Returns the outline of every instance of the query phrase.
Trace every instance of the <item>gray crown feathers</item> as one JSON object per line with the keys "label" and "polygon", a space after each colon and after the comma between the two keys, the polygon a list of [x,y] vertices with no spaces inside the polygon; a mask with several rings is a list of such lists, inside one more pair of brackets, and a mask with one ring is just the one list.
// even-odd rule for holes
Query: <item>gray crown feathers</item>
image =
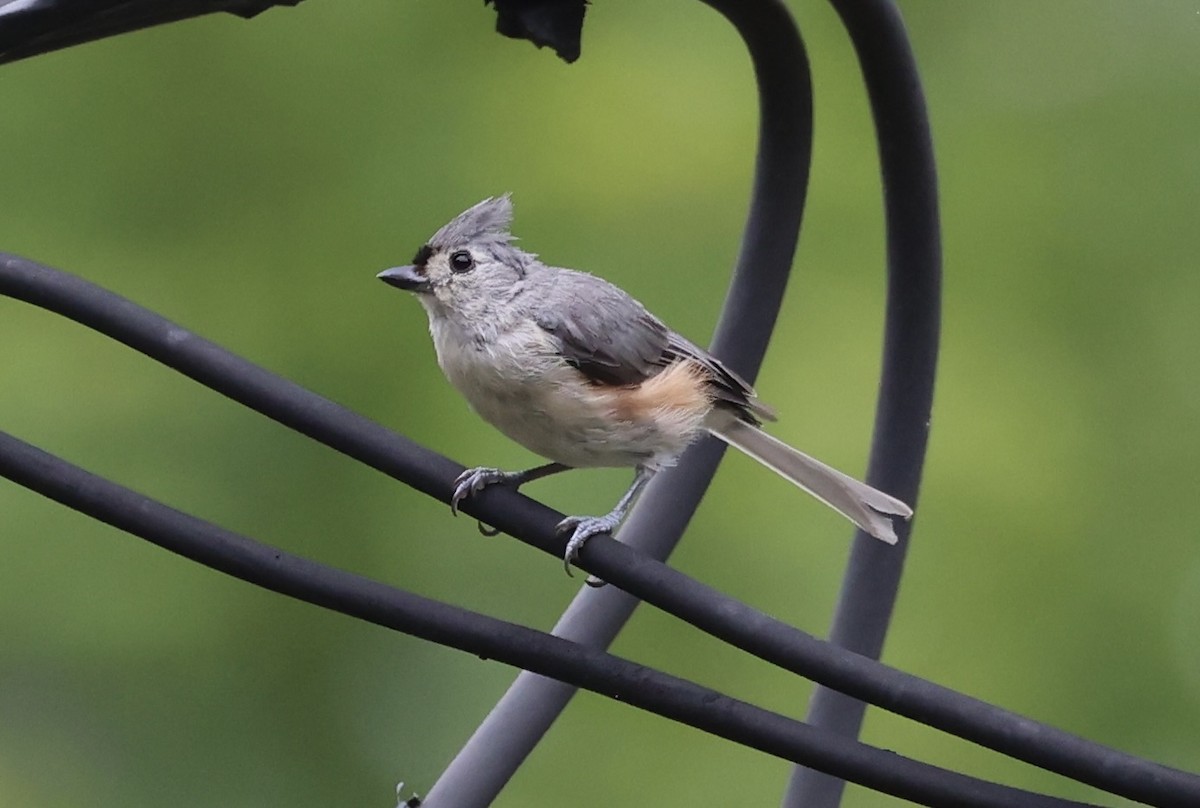
{"label": "gray crown feathers", "polygon": [[498,197],[488,197],[460,214],[437,231],[430,240],[431,244],[441,247],[471,243],[484,242],[507,244],[514,239],[509,230],[513,213],[510,195],[506,193]]}

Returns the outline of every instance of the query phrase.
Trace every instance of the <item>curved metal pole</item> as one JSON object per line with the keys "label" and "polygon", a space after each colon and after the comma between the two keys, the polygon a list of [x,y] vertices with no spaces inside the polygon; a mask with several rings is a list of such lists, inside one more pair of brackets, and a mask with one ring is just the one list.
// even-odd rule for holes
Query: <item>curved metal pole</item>
{"label": "curved metal pole", "polygon": [[[776,0],[703,0],[733,22],[751,53],[760,95],[760,126],[754,190],[742,244],[722,315],[710,349],[749,380],[757,375],[782,299],[796,247],[807,188],[812,139],[811,84],[804,44],[786,6]],[[425,808],[482,808],[492,802],[564,709],[577,688],[533,673],[523,671],[439,778],[422,803]],[[621,541],[662,560],[674,549],[711,480],[723,452],[723,444],[711,440],[691,448],[676,467],[656,477],[619,532]],[[552,633],[593,648],[608,648],[640,601],[615,587],[581,590],[558,621]]]}
{"label": "curved metal pole", "polygon": [[245,18],[252,17],[273,6],[295,6],[302,0],[22,0],[0,5],[0,65],[9,62],[133,31],[217,12],[227,12]]}
{"label": "curved metal pole", "polygon": [[[936,169],[924,98],[901,16],[891,0],[830,0],[848,30],[860,62],[875,121],[883,177],[888,253],[888,289],[883,370],[867,481],[916,507],[929,429],[939,340],[941,261]],[[828,639],[867,658],[879,659],[896,598],[912,525],[906,525],[897,546],[887,548],[859,532],[852,548]],[[866,704],[826,687],[817,687],[810,701],[808,722],[853,738],[859,735]],[[805,768],[795,769],[783,801],[785,808],[831,808],[839,804],[844,785],[842,780]]]}

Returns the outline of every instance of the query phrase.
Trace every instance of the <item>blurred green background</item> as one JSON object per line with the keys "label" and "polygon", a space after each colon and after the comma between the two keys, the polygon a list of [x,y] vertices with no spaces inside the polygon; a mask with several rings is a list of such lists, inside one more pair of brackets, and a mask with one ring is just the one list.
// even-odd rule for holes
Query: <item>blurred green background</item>
{"label": "blurred green background", "polygon": [[[0,247],[80,274],[463,462],[519,467],[534,459],[473,416],[437,371],[420,306],[374,280],[375,271],[405,260],[446,219],[484,196],[512,190],[522,244],[550,261],[590,270],[625,286],[678,329],[702,342],[711,335],[746,210],[757,115],[749,61],[731,27],[699,2],[594,3],[577,65],[492,33],[494,14],[476,2],[307,2],[250,21],[215,15],[0,67]],[[1107,744],[1183,768],[1200,769],[1200,555],[1195,510],[1200,452],[1200,272],[1200,15],[1194,2],[925,3],[902,2],[924,78],[940,166],[946,271],[943,355],[918,526],[885,659],[893,665]],[[392,806],[395,781],[424,792],[514,676],[513,670],[253,589],[3,483],[0,487],[0,805]],[[554,561],[508,538],[485,539],[445,508],[79,327],[15,301],[0,300],[0,428],[173,505],[273,544],[422,593],[546,629],[580,586]],[[851,47],[826,3],[792,2],[812,53],[817,109],[814,173],[795,276],[758,388],[784,414],[774,433],[857,475],[865,465],[879,361],[883,240],[874,138]],[[789,765],[590,694],[580,695],[496,804],[501,806],[777,804]],[[684,571],[816,634],[825,634],[847,552],[848,525],[744,458],[730,455],[673,562]],[[616,642],[616,652],[790,714],[802,716],[811,687],[645,607]],[[1109,806],[1124,802],[879,712],[870,713],[864,739],[943,766]],[[628,482],[626,471],[593,471],[539,483],[528,492],[573,513],[605,510]],[[852,786],[847,806],[894,804]]]}

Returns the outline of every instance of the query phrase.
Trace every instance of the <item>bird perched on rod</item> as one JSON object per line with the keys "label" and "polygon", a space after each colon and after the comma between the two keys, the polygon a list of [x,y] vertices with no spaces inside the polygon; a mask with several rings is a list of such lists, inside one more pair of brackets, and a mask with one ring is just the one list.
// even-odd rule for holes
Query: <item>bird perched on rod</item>
{"label": "bird perched on rod", "polygon": [[623,290],[591,274],[549,266],[511,242],[512,205],[507,195],[483,200],[440,228],[417,252],[412,264],[383,270],[377,278],[415,294],[427,313],[440,368],[480,416],[521,445],[553,462],[517,473],[484,466],[467,470],[456,480],[451,502],[453,511],[464,498],[494,483],[514,486],[576,467],[634,467],[635,480],[610,513],[599,517],[568,517],[558,524],[559,533],[571,532],[564,557],[567,572],[588,537],[614,530],[655,471],[673,464],[688,445],[707,432],[736,447],[844,515],[864,531],[890,544],[897,540],[891,517],[911,518],[912,510],[905,503],[854,479],[777,440],[760,429],[761,421],[775,419],[773,410],[758,400],[751,386],[705,350],[669,328]]}

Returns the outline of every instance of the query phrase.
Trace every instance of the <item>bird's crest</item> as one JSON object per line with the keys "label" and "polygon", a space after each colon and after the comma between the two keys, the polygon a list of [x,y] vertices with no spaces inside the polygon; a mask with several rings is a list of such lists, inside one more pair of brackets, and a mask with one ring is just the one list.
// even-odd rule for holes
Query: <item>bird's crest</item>
{"label": "bird's crest", "polygon": [[512,204],[508,193],[497,197],[488,197],[460,214],[437,231],[430,240],[431,244],[442,247],[485,241],[508,243],[514,239],[509,232],[512,218]]}

